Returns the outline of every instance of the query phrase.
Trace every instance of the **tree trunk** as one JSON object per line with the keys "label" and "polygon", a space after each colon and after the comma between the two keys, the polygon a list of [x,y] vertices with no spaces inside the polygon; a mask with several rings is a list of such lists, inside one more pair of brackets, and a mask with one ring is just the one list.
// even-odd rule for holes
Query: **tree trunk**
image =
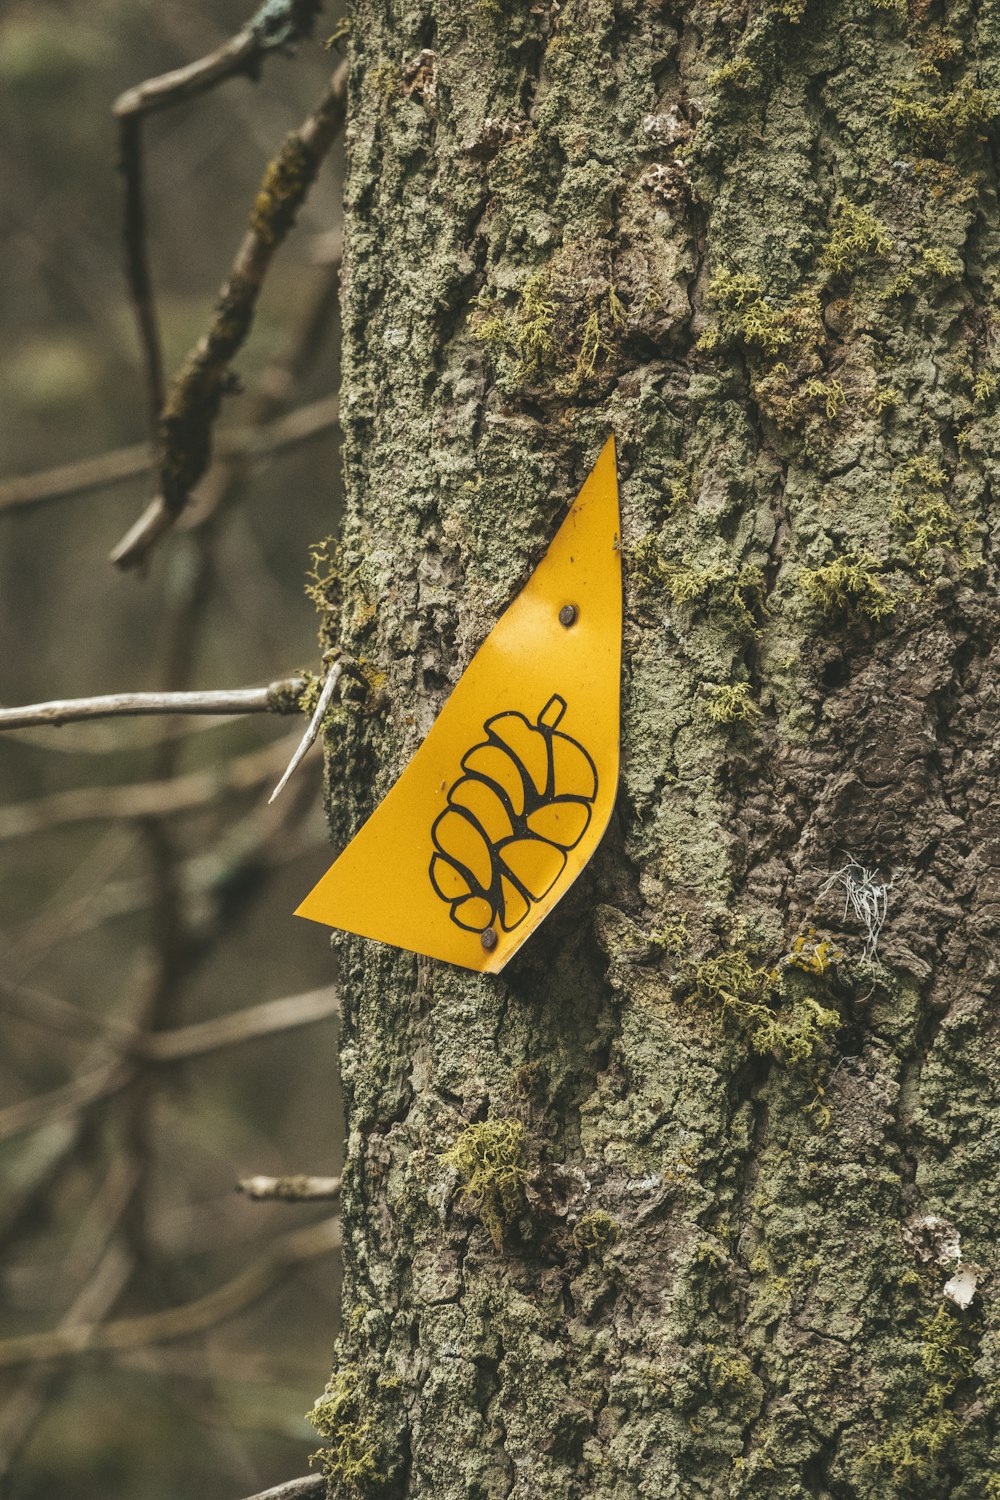
{"label": "tree trunk", "polygon": [[1000,406],[991,304],[1000,272],[996,180],[1000,7],[995,1],[799,0],[462,0],[355,1],[352,23],[343,414],[349,506],[329,633],[361,660],[365,682],[331,727],[329,800],[335,843],[346,842],[412,755],[472,653],[535,565],[611,429],[619,443],[626,576],[621,788],[613,824],[584,876],[499,979],[480,978],[365,941],[339,937],[347,1124],[345,1329],[332,1382],[317,1410],[334,1497],[457,1500],[1000,1497],[996,1252],[1000,1069],[992,1008],[1000,895],[995,765],[999,669],[992,479]]}

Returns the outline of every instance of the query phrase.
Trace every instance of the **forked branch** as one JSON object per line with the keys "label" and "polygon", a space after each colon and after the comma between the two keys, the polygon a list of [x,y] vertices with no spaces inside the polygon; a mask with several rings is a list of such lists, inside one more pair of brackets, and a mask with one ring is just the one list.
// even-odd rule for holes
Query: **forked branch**
{"label": "forked branch", "polygon": [[126,273],[135,311],[146,365],[148,409],[152,435],[155,443],[164,402],[164,382],[161,345],[147,245],[142,140],[142,122],[145,116],[201,95],[232,76],[241,75],[256,79],[266,54],[287,49],[311,35],[322,0],[265,0],[250,21],[233,37],[202,59],[148,80],[120,95],[112,109],[119,127],[119,165],[125,180],[124,237]]}
{"label": "forked branch", "polygon": [[189,354],[162,409],[157,427],[159,493],[111,554],[112,561],[124,569],[139,565],[180,515],[211,459],[212,429],[223,397],[232,384],[231,363],[250,331],[260,290],[275,252],[291,228],[325,156],[344,123],[346,108],[346,65],[340,65],[320,105],[297,131],[291,132],[264,175],[250,219],[250,226],[219,296],[209,328]]}

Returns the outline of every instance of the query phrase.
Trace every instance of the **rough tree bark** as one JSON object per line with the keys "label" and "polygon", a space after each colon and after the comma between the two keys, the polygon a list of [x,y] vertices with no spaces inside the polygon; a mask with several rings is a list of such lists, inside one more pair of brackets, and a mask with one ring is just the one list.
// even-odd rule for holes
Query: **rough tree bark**
{"label": "rough tree bark", "polygon": [[[397,776],[479,642],[527,577],[611,429],[619,437],[626,585],[622,781],[616,817],[586,875],[500,979],[482,979],[362,941],[339,939],[349,1154],[345,1180],[346,1327],[332,1383],[317,1409],[333,1496],[456,1499],[998,1497],[996,1252],[1000,1069],[994,1003],[1000,888],[994,757],[1000,684],[992,473],[1000,420],[995,318],[1000,7],[995,0],[537,0],[357,0],[353,8],[343,411],[350,514],[328,595],[330,635],[362,660],[368,690],[337,711],[328,737],[334,842],[343,843]],[[844,901],[855,859],[890,889],[878,948]]]}

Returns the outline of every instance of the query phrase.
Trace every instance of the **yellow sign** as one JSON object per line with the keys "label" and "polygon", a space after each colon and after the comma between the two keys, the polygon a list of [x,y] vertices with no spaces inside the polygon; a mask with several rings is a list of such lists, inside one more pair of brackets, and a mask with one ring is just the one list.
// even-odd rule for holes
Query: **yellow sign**
{"label": "yellow sign", "polygon": [[478,971],[499,972],[581,873],[600,840],[614,806],[619,765],[621,626],[621,562],[614,439],[610,438],[534,574],[480,647],[424,741],[384,800],[298,909],[297,915]]}

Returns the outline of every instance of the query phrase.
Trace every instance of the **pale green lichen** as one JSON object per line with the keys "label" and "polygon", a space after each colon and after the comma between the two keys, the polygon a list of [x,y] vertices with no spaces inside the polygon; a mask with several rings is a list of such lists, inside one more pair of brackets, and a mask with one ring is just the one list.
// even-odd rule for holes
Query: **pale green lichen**
{"label": "pale green lichen", "polygon": [[540,377],[555,358],[556,347],[553,333],[556,305],[551,295],[549,271],[543,267],[530,274],[525,281],[516,307],[512,310],[504,308],[494,300],[481,301],[478,306],[479,317],[473,324],[473,337],[486,348],[497,363],[503,367],[513,383],[523,384]]}
{"label": "pale green lichen", "polygon": [[898,600],[882,580],[881,566],[872,553],[866,551],[859,553],[849,553],[817,568],[802,568],[797,585],[806,602],[823,616],[858,615],[878,621],[896,610]]}
{"label": "pale green lichen", "polygon": [[901,394],[894,386],[876,386],[870,397],[870,404],[873,411],[879,416],[884,411],[894,409],[900,404]]}
{"label": "pale green lichen", "polygon": [[842,383],[837,379],[825,380],[818,378],[809,378],[802,386],[802,396],[804,401],[819,405],[827,420],[832,421],[837,417],[846,399]]}
{"label": "pale green lichen", "polygon": [[707,701],[704,711],[710,721],[717,724],[749,723],[761,717],[761,709],[752,696],[749,683],[744,682],[731,684],[713,684],[707,686]]}
{"label": "pale green lichen", "polygon": [[709,88],[716,89],[732,89],[738,92],[745,92],[759,87],[762,80],[760,70],[746,56],[733,59],[714,70],[709,74],[706,81]]}
{"label": "pale green lichen", "polygon": [[685,475],[670,482],[667,492],[667,502],[666,509],[668,515],[689,502],[691,498],[691,482],[689,477]]}
{"label": "pale green lichen", "polygon": [[756,629],[756,615],[762,607],[764,595],[764,580],[760,569],[753,565],[744,565],[738,568],[726,563],[711,564],[696,569],[677,564],[664,563],[660,569],[658,581],[669,598],[677,605],[724,610],[734,627],[751,634]]}
{"label": "pale green lichen", "polygon": [[985,403],[991,400],[996,393],[1000,381],[994,371],[984,370],[975,375],[972,388],[974,400],[978,403]]}
{"label": "pale green lichen", "polygon": [[337,537],[330,535],[310,547],[310,565],[306,574],[305,594],[321,613],[330,613],[339,608],[342,589],[343,552],[341,542]]}
{"label": "pale green lichen", "polygon": [[962,1417],[949,1404],[961,1384],[971,1375],[977,1356],[974,1327],[965,1326],[956,1312],[943,1305],[921,1324],[920,1364],[925,1378],[922,1397],[909,1419],[881,1441],[865,1449],[862,1465],[877,1471],[887,1496],[914,1496],[938,1493],[937,1484],[944,1478],[952,1445],[963,1429]]}
{"label": "pale green lichen", "polygon": [[343,1500],[372,1500],[380,1488],[377,1458],[378,1426],[373,1415],[364,1411],[357,1370],[347,1365],[332,1375],[322,1395],[307,1415],[320,1436],[326,1439],[324,1446],[311,1457],[310,1462],[319,1462],[334,1494]]}
{"label": "pale green lichen", "polygon": [[814,340],[822,335],[821,315],[818,299],[811,293],[803,294],[793,302],[782,305],[766,292],[758,278],[746,273],[720,270],[709,284],[708,297],[716,312],[716,322],[699,337],[698,348],[711,349],[731,341],[738,341],[773,358],[792,346]]}
{"label": "pale green lichen", "polygon": [[678,912],[669,917],[649,933],[649,942],[653,947],[668,955],[680,955],[689,945],[691,940],[688,928],[688,914]]}
{"label": "pale green lichen", "polygon": [[943,467],[925,455],[917,455],[902,465],[893,476],[893,501],[890,517],[890,524],[906,564],[923,581],[941,568],[942,553],[962,553],[965,562],[974,531],[970,522],[961,518],[948,498],[949,476]]}
{"label": "pale green lichen", "polygon": [[865,260],[884,259],[893,249],[893,241],[884,225],[867,209],[843,198],[835,210],[833,229],[822,256],[822,263],[836,275],[845,276],[852,274]]}
{"label": "pale green lichen", "polygon": [[921,256],[921,268],[927,277],[945,282],[954,282],[960,280],[963,274],[964,268],[961,260],[955,252],[938,247],[933,247],[923,250]]}
{"label": "pale green lichen", "polygon": [[922,144],[938,148],[948,147],[964,135],[981,129],[995,119],[1000,110],[997,95],[965,80],[950,92],[930,93],[913,83],[903,83],[890,104],[889,117],[903,126]]}
{"label": "pale green lichen", "polygon": [[513,307],[494,293],[482,293],[475,306],[471,326],[472,337],[487,350],[502,384],[509,389],[548,382],[559,395],[575,396],[618,352],[618,336],[626,321],[625,308],[613,283],[598,291],[579,291],[579,266],[583,253],[578,245],[566,244],[551,260],[527,276]]}
{"label": "pale green lichen", "polygon": [[463,1180],[462,1198],[478,1213],[496,1248],[502,1249],[504,1227],[526,1210],[525,1185],[527,1178],[527,1137],[524,1124],[517,1119],[501,1118],[475,1123],[466,1128],[443,1156],[445,1163],[454,1168]]}
{"label": "pale green lichen", "polygon": [[680,967],[677,991],[720,1019],[723,1029],[743,1041],[754,1054],[773,1056],[791,1068],[801,1068],[813,1063],[841,1022],[838,1013],[818,1002],[814,997],[797,993],[786,981],[781,968],[761,966],[747,951],[733,948],[703,960],[684,960]]}
{"label": "pale green lichen", "polygon": [[706,1370],[706,1384],[718,1401],[735,1416],[750,1422],[760,1409],[764,1388],[763,1384],[743,1355],[718,1347],[713,1343],[708,1343],[705,1348]]}
{"label": "pale green lichen", "polygon": [[620,1227],[617,1221],[603,1210],[596,1210],[591,1213],[583,1216],[574,1227],[572,1234],[573,1243],[575,1248],[593,1258],[599,1258],[604,1251],[612,1246],[618,1238]]}
{"label": "pale green lichen", "polygon": [[939,81],[942,67],[954,61],[961,56],[963,44],[960,38],[940,27],[929,26],[923,34],[919,50],[918,75]]}
{"label": "pale green lichen", "polygon": [[759,568],[749,563],[739,567],[723,562],[694,567],[684,565],[665,555],[663,546],[656,534],[650,533],[626,550],[630,579],[640,594],[662,592],[676,605],[723,610],[741,630],[753,631],[756,627],[756,616],[762,608],[765,591],[764,577]]}

